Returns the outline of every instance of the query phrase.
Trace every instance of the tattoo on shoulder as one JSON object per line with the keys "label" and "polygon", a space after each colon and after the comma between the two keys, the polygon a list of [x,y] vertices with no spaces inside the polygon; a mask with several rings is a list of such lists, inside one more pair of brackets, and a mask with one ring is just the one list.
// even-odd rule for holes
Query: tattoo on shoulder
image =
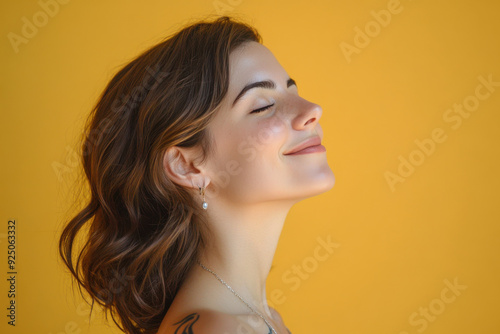
{"label": "tattoo on shoulder", "polygon": [[199,316],[200,315],[196,313],[192,313],[187,316],[178,322],[173,324],[175,325],[179,325],[176,330],[174,334],[193,334],[193,324],[198,320]]}

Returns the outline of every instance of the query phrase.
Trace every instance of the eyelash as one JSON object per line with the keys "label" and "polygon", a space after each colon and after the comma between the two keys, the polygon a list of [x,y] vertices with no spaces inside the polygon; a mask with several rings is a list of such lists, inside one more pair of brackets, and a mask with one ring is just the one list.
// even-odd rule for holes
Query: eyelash
{"label": "eyelash", "polygon": [[275,103],[272,104],[267,106],[266,106],[262,108],[257,109],[252,111],[251,113],[258,113],[266,110],[273,106],[274,106]]}

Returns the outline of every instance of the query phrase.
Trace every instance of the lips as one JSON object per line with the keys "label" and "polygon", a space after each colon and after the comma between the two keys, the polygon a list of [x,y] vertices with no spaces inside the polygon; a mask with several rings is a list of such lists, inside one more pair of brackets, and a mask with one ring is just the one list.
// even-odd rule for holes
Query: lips
{"label": "lips", "polygon": [[306,148],[314,146],[321,145],[321,139],[319,136],[315,136],[315,137],[308,139],[304,141],[297,146],[295,147],[291,150],[283,154],[286,155],[287,155],[295,153],[300,151]]}

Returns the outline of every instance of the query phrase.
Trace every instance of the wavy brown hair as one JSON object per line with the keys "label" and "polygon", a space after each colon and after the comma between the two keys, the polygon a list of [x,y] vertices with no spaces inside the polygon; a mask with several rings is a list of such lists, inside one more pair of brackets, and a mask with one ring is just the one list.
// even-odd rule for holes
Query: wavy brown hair
{"label": "wavy brown hair", "polygon": [[[210,232],[201,208],[187,190],[171,181],[164,172],[163,155],[170,146],[200,147],[202,161],[213,151],[214,143],[206,127],[228,91],[229,79],[229,54],[247,40],[262,43],[261,35],[252,27],[226,15],[210,20],[192,22],[144,52],[127,64],[110,80],[90,114],[83,133],[81,158],[85,175],[84,182],[88,182],[90,193],[82,210],[66,223],[59,239],[59,254],[76,281],[83,296],[82,288],[90,295],[92,302],[91,313],[95,302],[102,306],[107,317],[109,311],[117,326],[126,333],[156,333],[186,275],[205,245]],[[81,247],[77,249],[76,242],[82,231],[86,230]]]}

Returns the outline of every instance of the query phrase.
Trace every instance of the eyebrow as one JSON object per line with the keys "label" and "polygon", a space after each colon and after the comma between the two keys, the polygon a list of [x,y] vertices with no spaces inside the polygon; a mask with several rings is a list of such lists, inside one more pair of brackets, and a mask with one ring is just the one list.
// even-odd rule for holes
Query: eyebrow
{"label": "eyebrow", "polygon": [[[232,105],[232,108],[240,98],[249,90],[253,88],[255,88],[276,89],[276,85],[274,81],[270,80],[263,80],[265,81],[260,81],[251,83],[246,85],[237,96],[233,102]],[[287,88],[293,85],[297,86],[296,85],[296,81],[291,78],[288,78],[287,83]]]}

